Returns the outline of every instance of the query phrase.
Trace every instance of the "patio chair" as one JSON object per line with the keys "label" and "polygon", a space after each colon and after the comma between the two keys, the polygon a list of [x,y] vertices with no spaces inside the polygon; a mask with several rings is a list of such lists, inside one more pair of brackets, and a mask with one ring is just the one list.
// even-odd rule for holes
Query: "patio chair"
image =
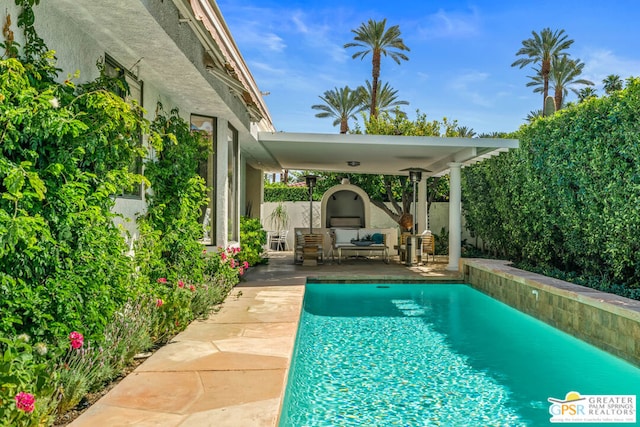
{"label": "patio chair", "polygon": [[317,246],[318,254],[318,259],[320,263],[324,263],[324,239],[322,234],[312,234],[314,235],[304,234],[297,230],[295,238],[294,263],[298,264],[302,264],[304,260],[304,250],[305,246]]}
{"label": "patio chair", "polygon": [[207,207],[204,215],[202,223],[202,231],[203,233],[202,238],[198,241],[201,243],[207,245],[211,244],[210,232],[211,218],[211,209]]}
{"label": "patio chair", "polygon": [[308,248],[311,247],[316,249],[317,253],[317,259],[319,263],[324,263],[324,236],[321,234],[303,234],[304,245],[302,250],[304,258],[304,248]]}
{"label": "patio chair", "polygon": [[271,248],[275,245],[276,250],[281,250],[288,251],[289,249],[287,241],[288,230],[281,230],[275,231],[270,233],[269,238],[269,248]]}
{"label": "patio chair", "polygon": [[[430,231],[425,231],[422,235],[422,254],[423,258],[422,259],[427,261],[430,253],[433,261],[435,261],[435,239],[433,235]],[[426,258],[424,257],[426,253]]]}
{"label": "patio chair", "polygon": [[407,240],[410,235],[411,237],[411,233],[408,233],[404,232],[400,234],[399,239],[399,245],[395,246],[395,248],[399,250],[398,251],[400,259],[401,262],[405,261],[407,253]]}

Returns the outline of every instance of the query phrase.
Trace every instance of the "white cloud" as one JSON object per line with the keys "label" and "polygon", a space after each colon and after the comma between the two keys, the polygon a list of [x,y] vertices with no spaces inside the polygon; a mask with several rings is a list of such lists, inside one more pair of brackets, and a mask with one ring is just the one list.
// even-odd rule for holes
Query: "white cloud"
{"label": "white cloud", "polygon": [[449,83],[449,87],[454,91],[462,98],[469,100],[475,104],[483,106],[490,106],[490,103],[479,93],[477,89],[480,85],[487,86],[483,83],[490,77],[488,73],[473,71],[457,76]]}
{"label": "white cloud", "polygon": [[251,61],[251,67],[252,71],[258,70],[261,72],[267,73],[273,76],[280,75],[278,76],[283,76],[287,74],[289,70],[282,68],[277,68],[272,66],[271,63],[268,64],[264,62],[255,61]]}
{"label": "white cloud", "polygon": [[280,52],[284,50],[287,47],[282,38],[272,33],[268,33],[262,36],[263,43],[266,48],[271,51]]}
{"label": "white cloud", "polygon": [[259,21],[245,20],[234,22],[234,38],[236,42],[245,46],[249,46],[253,49],[279,53],[284,51],[287,46],[282,37],[272,31],[265,31],[264,27]]}
{"label": "white cloud", "polygon": [[465,13],[457,12],[448,12],[442,9],[437,12],[426,17],[426,27],[418,28],[418,34],[423,37],[428,39],[437,38],[465,38],[477,35],[480,31],[480,18],[477,9],[471,8],[470,12]]}
{"label": "white cloud", "polygon": [[296,29],[300,32],[304,34],[308,34],[309,32],[309,28],[305,23],[303,20],[304,17],[302,12],[300,11],[295,11],[292,16],[291,19],[295,25]]}
{"label": "white cloud", "polygon": [[588,50],[582,55],[585,66],[581,77],[593,81],[597,88],[602,88],[602,79],[611,74],[615,74],[620,76],[623,80],[631,76],[636,76],[640,75],[640,61],[635,59],[630,59],[617,56],[610,50],[602,49]]}

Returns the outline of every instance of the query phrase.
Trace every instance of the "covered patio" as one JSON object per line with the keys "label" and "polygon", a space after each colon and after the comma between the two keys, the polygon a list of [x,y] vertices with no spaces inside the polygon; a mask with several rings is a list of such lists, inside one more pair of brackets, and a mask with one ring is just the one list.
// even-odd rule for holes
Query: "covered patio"
{"label": "covered patio", "polygon": [[[418,230],[427,230],[428,222],[426,208],[427,194],[426,177],[450,175],[449,215],[449,257],[447,269],[457,272],[461,251],[461,168],[519,146],[518,140],[489,138],[457,138],[345,134],[290,133],[284,132],[258,132],[258,141],[263,150],[252,151],[252,158],[246,160],[252,167],[268,172],[278,172],[282,169],[390,175],[409,175],[408,169],[422,170],[422,179],[418,184],[416,221]],[[274,163],[279,164],[280,170],[266,170],[265,165]]]}

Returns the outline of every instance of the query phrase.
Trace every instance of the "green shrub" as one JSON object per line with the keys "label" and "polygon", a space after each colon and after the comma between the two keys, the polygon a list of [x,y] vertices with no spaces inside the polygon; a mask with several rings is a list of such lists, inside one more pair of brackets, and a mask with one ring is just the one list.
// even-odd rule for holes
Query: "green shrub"
{"label": "green shrub", "polygon": [[[25,33],[24,58],[17,60],[17,44],[3,43],[9,57],[0,61],[0,266],[0,425],[50,425],[56,410],[63,412],[74,406],[83,396],[116,376],[135,354],[181,330],[194,318],[207,315],[213,306],[221,302],[248,266],[237,259],[237,249],[211,254],[202,254],[200,210],[206,203],[204,183],[196,172],[198,162],[208,154],[201,136],[193,133],[174,109],[168,116],[161,112],[151,126],[144,118],[140,106],[128,104],[113,92],[127,92],[125,82],[107,77],[100,63],[100,78],[77,87],[70,81],[58,85],[53,55],[33,29],[33,0],[14,0],[23,9],[18,21]],[[128,256],[121,230],[113,224],[114,196],[142,182],[154,188],[147,215],[139,223],[140,238],[135,243],[135,257]],[[136,159],[149,157],[141,144],[141,135],[146,133],[159,156],[146,164],[150,181],[127,170]],[[28,335],[39,342],[32,347],[28,342]],[[20,339],[7,339],[23,332]]]}
{"label": "green shrub", "polygon": [[160,232],[154,236],[154,255],[159,255],[162,262],[155,263],[147,273],[153,282],[161,276],[173,280],[188,278],[195,282],[202,281],[204,264],[200,255],[202,248],[198,241],[202,236],[202,227],[200,222],[201,208],[207,204],[205,181],[197,173],[198,163],[208,157],[207,141],[199,133],[191,132],[189,124],[180,117],[177,109],[173,109],[167,116],[159,105],[159,113],[152,123],[151,128],[159,138],[155,143],[158,158],[150,160],[146,163],[146,175],[155,193],[149,196],[149,204],[146,216],[140,222],[148,222],[148,226],[143,226],[146,232],[153,229]]}
{"label": "green shrub", "polygon": [[131,296],[129,285],[131,267],[120,232],[113,222],[113,196],[143,178],[126,171],[135,156],[142,154],[139,135],[148,127],[137,110],[109,91],[110,80],[105,77],[78,87],[69,82],[65,86],[51,82],[47,69],[38,73],[33,66],[11,58],[0,61],[0,128],[5,129],[0,136],[0,179],[3,195],[0,201],[0,299],[0,310],[4,313],[0,332],[9,335],[24,333],[38,339],[50,339],[64,335],[66,331],[86,326],[88,335],[99,336],[114,310]]}
{"label": "green shrub", "polygon": [[[267,202],[301,201],[309,201],[309,192],[307,186],[299,187],[291,187],[281,183],[265,183],[264,194],[264,201]],[[317,201],[321,199],[321,195],[316,191],[314,191],[313,199]]]}
{"label": "green shrub", "polygon": [[242,217],[240,225],[240,232],[241,250],[237,256],[239,261],[246,261],[250,267],[252,266],[266,262],[266,260],[262,255],[264,252],[264,246],[266,243],[266,233],[259,219],[253,219]]}
{"label": "green shrub", "polygon": [[[468,226],[474,234],[482,238],[496,255],[551,271],[573,272],[580,277],[600,279],[586,280],[585,284],[608,283],[611,290],[621,287],[631,290],[637,289],[640,282],[640,241],[633,237],[640,235],[640,194],[638,190],[640,171],[640,79],[630,79],[625,89],[605,97],[592,99],[562,110],[550,117],[538,120],[519,130],[520,148],[463,170],[463,207]],[[622,291],[623,294],[634,295],[638,293]]]}

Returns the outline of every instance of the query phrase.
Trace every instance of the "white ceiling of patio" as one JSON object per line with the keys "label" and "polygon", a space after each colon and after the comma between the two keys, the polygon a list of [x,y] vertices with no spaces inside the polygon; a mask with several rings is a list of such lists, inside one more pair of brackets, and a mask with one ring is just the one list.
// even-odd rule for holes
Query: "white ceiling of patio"
{"label": "white ceiling of patio", "polygon": [[[451,162],[470,164],[519,146],[519,141],[512,139],[424,137],[336,134],[297,133],[279,132],[259,132],[258,141],[283,169],[300,170],[313,170],[373,174],[408,175],[407,168],[421,168],[430,171],[427,176],[435,176],[447,173]],[[253,165],[264,170],[264,165]]]}

